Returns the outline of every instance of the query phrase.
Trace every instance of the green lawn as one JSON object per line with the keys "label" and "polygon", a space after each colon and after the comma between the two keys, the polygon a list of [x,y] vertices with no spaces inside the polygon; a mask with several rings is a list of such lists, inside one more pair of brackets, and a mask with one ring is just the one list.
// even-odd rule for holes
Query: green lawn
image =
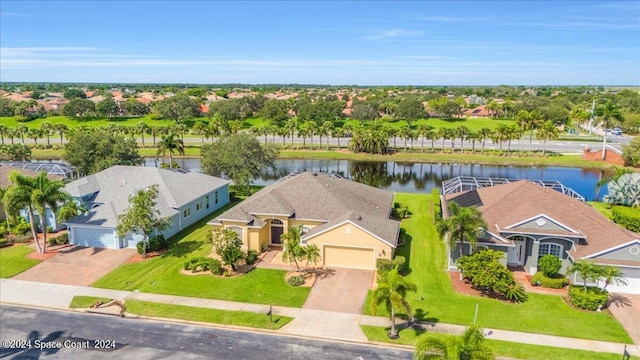
{"label": "green lawn", "polygon": [[[310,288],[295,287],[288,285],[285,280],[286,271],[263,269],[256,269],[244,275],[228,278],[204,275],[194,276],[182,275],[180,271],[185,261],[193,257],[207,256],[211,251],[211,244],[205,242],[205,234],[212,229],[205,222],[221,213],[221,210],[193,225],[177,235],[175,241],[168,251],[161,256],[137,263],[125,264],[119,267],[96,282],[92,286],[97,287],[132,291],[137,289],[142,292],[177,295],[243,302],[298,307],[302,306],[309,293]],[[222,210],[230,208],[231,204]]]}
{"label": "green lawn", "polygon": [[89,308],[94,304],[99,301],[103,303],[107,303],[113,299],[89,296],[74,296],[69,306],[69,308]]}
{"label": "green lawn", "polygon": [[40,260],[28,259],[27,256],[35,250],[23,244],[16,244],[12,246],[0,248],[0,278],[10,278],[32,267],[41,262]]}
{"label": "green lawn", "polygon": [[[619,360],[622,354],[600,353],[591,351],[568,349],[526,344],[488,339],[484,342],[493,350],[495,355],[517,359],[538,360],[563,359],[564,360]],[[424,332],[411,329],[404,329],[400,331],[400,338],[396,340],[390,340],[387,335],[388,329],[380,327],[366,326],[362,326],[362,329],[369,340],[379,342],[409,345],[415,345],[418,338],[424,334]],[[453,335],[435,333],[429,333],[429,336],[445,339]],[[637,356],[631,359],[638,360]]]}
{"label": "green lawn", "polygon": [[[126,125],[127,126],[134,125],[140,122],[144,122],[151,126],[164,126],[177,123],[172,120],[153,120],[148,117],[150,116],[127,118],[116,118],[112,119],[99,117],[86,119],[77,119],[64,116],[50,116],[50,117],[34,119],[34,120],[22,123],[17,122],[14,117],[0,117],[0,123],[7,125],[9,127],[14,127],[23,124],[29,128],[39,128],[43,122],[48,122],[53,124],[62,123],[66,124],[68,128],[73,128],[77,126],[84,125],[91,127],[98,127],[107,126],[110,124]],[[51,137],[55,137],[58,135],[54,135]]]}
{"label": "green lawn", "polygon": [[265,314],[261,314],[242,311],[231,311],[166,304],[149,302],[134,300],[127,300],[125,305],[128,313],[154,317],[177,319],[237,326],[258,328],[276,330],[290,322],[293,318],[282,316],[273,316],[273,322],[271,322],[270,317]]}
{"label": "green lawn", "polygon": [[[411,238],[405,245],[397,250],[396,254],[406,257],[410,271],[407,278],[418,286],[417,293],[409,293],[407,297],[416,317],[427,321],[469,325],[473,321],[475,306],[479,304],[478,322],[479,326],[501,329],[625,343],[633,342],[618,322],[607,312],[593,312],[574,310],[560,296],[529,294],[529,300],[522,304],[512,304],[494,299],[461,295],[454,291],[446,271],[447,259],[445,252],[445,245],[438,237],[433,221],[430,195],[406,194],[397,194],[395,201],[408,206],[412,216],[402,222],[402,226],[406,229]],[[369,306],[365,306],[365,313],[369,314]]]}

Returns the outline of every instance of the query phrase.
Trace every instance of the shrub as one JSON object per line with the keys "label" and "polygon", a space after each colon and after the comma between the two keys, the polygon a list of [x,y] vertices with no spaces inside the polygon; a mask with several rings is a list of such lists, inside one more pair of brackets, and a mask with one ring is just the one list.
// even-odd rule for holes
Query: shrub
{"label": "shrub", "polygon": [[289,278],[287,281],[288,284],[294,286],[298,286],[303,285],[305,281],[303,276],[299,275],[297,275]]}
{"label": "shrub", "polygon": [[524,301],[526,298],[513,293],[521,291],[514,289],[516,283],[512,272],[508,270],[506,266],[499,261],[504,255],[504,253],[489,249],[482,249],[472,254],[458,259],[456,263],[463,275],[472,282],[473,286],[490,295],[504,296],[509,300],[516,301]]}
{"label": "shrub", "polygon": [[434,216],[434,220],[438,221],[442,219],[442,210],[441,206],[439,190],[436,188],[434,188],[431,193],[433,206]]}
{"label": "shrub", "polygon": [[9,246],[9,241],[6,239],[0,239],[0,248],[4,247]]}
{"label": "shrub", "polygon": [[47,226],[47,232],[50,233],[54,232],[54,228],[51,226]]}
{"label": "shrub", "polygon": [[50,237],[49,239],[48,237],[48,242],[49,246],[53,246],[57,244],[56,238],[54,238]]}
{"label": "shrub", "polygon": [[25,222],[21,222],[13,227],[12,230],[14,234],[19,235],[25,235],[26,233],[30,231],[30,224]]}
{"label": "shrub", "polygon": [[399,232],[398,241],[398,246],[402,246],[406,244],[407,238],[406,230],[404,228],[400,228]]}
{"label": "shrub", "polygon": [[210,259],[209,268],[210,266],[210,271],[215,275],[221,275],[224,273],[224,269],[222,265],[219,260],[215,259]]}
{"label": "shrub", "polygon": [[558,257],[548,254],[541,257],[538,262],[538,266],[539,270],[543,272],[546,277],[551,278],[556,277],[562,266],[562,261]]}
{"label": "shrub", "polygon": [[164,249],[167,247],[167,243],[163,235],[160,235],[149,238],[149,250],[152,251],[159,251]]}
{"label": "shrub", "polygon": [[612,209],[613,221],[618,224],[625,227],[629,230],[636,232],[640,232],[640,209],[630,207],[622,206],[613,206]]}
{"label": "shrub", "polygon": [[505,292],[505,296],[509,301],[521,303],[527,301],[528,299],[528,295],[526,294],[524,286],[517,284],[518,285],[513,285],[509,286]]}
{"label": "shrub", "polygon": [[399,220],[407,217],[409,212],[407,206],[404,206],[398,203],[394,203],[394,207],[392,210],[392,217]]}
{"label": "shrub", "polygon": [[266,252],[269,248],[269,244],[267,243],[265,243],[261,245],[261,252]]}
{"label": "shrub", "polygon": [[532,285],[539,285],[543,287],[550,288],[559,289],[563,288],[569,284],[568,279],[564,276],[557,274],[553,277],[549,277],[545,275],[542,271],[538,272],[532,277],[531,282]]}
{"label": "shrub", "polygon": [[405,271],[406,258],[402,256],[396,256],[393,260],[382,258],[377,259],[376,266],[379,276],[387,273],[393,269],[397,266],[398,268],[398,272],[403,275]]}
{"label": "shrub", "polygon": [[245,261],[247,265],[253,265],[256,261],[258,257],[258,252],[254,250],[249,250],[245,258]]}
{"label": "shrub", "polygon": [[29,241],[33,239],[33,237],[31,233],[27,233],[19,235],[14,235],[11,240],[15,243],[24,243]]}
{"label": "shrub", "polygon": [[55,237],[57,244],[67,244],[68,242],[68,233],[65,233]]}
{"label": "shrub", "polygon": [[[139,241],[136,245],[137,253],[142,255],[144,251],[143,250],[145,249],[145,245],[143,241]],[[149,244],[146,244],[146,251],[148,254],[149,250]]]}
{"label": "shrub", "polygon": [[598,288],[587,288],[587,291],[585,292],[584,288],[580,286],[571,286],[569,289],[569,297],[572,304],[577,307],[582,309],[591,310],[596,310],[600,307],[605,307],[608,297],[608,293],[606,290],[602,290]]}

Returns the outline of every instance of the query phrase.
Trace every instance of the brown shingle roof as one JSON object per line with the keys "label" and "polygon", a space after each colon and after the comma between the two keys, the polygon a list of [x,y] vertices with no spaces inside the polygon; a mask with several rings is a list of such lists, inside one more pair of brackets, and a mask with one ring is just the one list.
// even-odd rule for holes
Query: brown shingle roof
{"label": "brown shingle roof", "polygon": [[315,229],[307,235],[312,235],[317,232],[348,220],[357,224],[374,235],[395,246],[399,229],[399,222],[389,219],[390,210],[393,204],[393,193],[373,187],[324,173],[305,172],[291,176],[264,188],[244,201],[215,219],[213,223],[218,223],[222,220],[234,220],[248,223],[254,219],[254,214],[289,215],[298,220],[317,220],[327,222]]}
{"label": "brown shingle roof", "polygon": [[[576,260],[600,252],[636,239],[637,235],[620,227],[605,217],[589,205],[552,189],[537,185],[529,181],[517,181],[511,183],[448,195],[444,198],[448,201],[458,198],[470,198],[469,194],[476,192],[478,200],[477,205],[492,232],[497,225],[502,231],[508,232],[507,227],[542,214],[561,223],[566,226],[585,235],[587,244],[577,244],[568,253]],[[568,231],[561,231],[545,230],[544,233],[550,233],[579,235]],[[543,230],[526,229],[518,228],[519,231],[528,231],[535,233]]]}

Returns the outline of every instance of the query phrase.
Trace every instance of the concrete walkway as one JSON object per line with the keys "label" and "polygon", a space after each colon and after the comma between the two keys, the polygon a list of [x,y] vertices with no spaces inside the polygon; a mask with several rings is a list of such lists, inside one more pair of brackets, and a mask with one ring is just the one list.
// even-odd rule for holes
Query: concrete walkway
{"label": "concrete walkway", "polygon": [[[57,309],[67,309],[74,296],[78,295],[102,297],[123,301],[131,299],[162,303],[237,311],[246,311],[266,314],[269,309],[268,305],[254,304],[166,295],[113,290],[69,285],[50,284],[9,279],[0,279],[0,303],[5,303]],[[334,312],[274,306],[273,314],[297,318],[298,321],[293,321],[279,330],[279,333],[356,342],[368,342],[359,325],[390,326],[390,320],[386,318]],[[509,331],[490,329],[484,329],[488,339],[494,339],[521,343],[622,354],[624,344]],[[416,325],[428,331],[455,334],[461,334],[466,328],[460,325],[421,323]],[[634,356],[640,356],[640,348],[635,345],[627,345],[627,351]],[[405,322],[397,322],[401,325]]]}

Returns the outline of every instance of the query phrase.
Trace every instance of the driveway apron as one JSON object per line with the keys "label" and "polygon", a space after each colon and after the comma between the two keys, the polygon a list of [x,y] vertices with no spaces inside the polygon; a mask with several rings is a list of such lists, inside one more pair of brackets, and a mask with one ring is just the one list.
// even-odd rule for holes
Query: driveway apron
{"label": "driveway apron", "polygon": [[373,271],[348,269],[338,268],[340,269],[328,269],[322,274],[320,274],[305,303],[302,309],[307,309],[346,313],[357,314],[362,314],[363,306],[372,282]]}
{"label": "driveway apron", "polygon": [[60,250],[58,254],[23,272],[13,277],[13,279],[20,280],[43,282],[57,284],[83,286],[88,286],[125,262],[135,254],[135,249],[108,249],[74,246]]}
{"label": "driveway apron", "polygon": [[640,295],[635,295],[615,293],[610,293],[610,302],[608,308],[610,311],[625,329],[636,345],[640,345]]}

